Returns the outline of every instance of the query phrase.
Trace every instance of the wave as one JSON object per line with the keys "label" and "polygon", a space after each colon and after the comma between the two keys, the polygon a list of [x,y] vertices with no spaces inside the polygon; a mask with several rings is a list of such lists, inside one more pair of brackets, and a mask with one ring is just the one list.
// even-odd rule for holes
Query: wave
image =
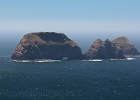
{"label": "wave", "polygon": [[126,60],[124,59],[110,59],[113,60]]}
{"label": "wave", "polygon": [[18,62],[31,62],[33,61],[27,60],[13,60],[11,61]]}
{"label": "wave", "polygon": [[36,60],[33,62],[60,62],[62,60]]}
{"label": "wave", "polygon": [[127,58],[125,59],[110,59],[113,60],[136,60],[136,58]]}
{"label": "wave", "polygon": [[91,61],[95,62],[104,61],[100,59],[94,59],[92,60],[81,60],[84,61]]}
{"label": "wave", "polygon": [[[11,61],[18,62],[41,62],[39,63],[44,62],[59,62],[64,60],[52,60],[48,59],[50,60],[13,60]],[[96,62],[100,62],[104,60],[102,59],[94,59],[90,60],[78,60],[79,61],[85,61]],[[136,58],[128,58],[124,59],[109,59],[113,61],[116,60],[116,61],[119,60],[136,60]],[[76,60],[76,61],[77,61],[77,60]]]}
{"label": "wave", "polygon": [[128,60],[136,60],[136,58],[125,58]]}
{"label": "wave", "polygon": [[13,60],[11,61],[18,62],[58,62],[62,60]]}
{"label": "wave", "polygon": [[104,61],[100,59],[95,59],[93,60],[88,60],[91,61]]}

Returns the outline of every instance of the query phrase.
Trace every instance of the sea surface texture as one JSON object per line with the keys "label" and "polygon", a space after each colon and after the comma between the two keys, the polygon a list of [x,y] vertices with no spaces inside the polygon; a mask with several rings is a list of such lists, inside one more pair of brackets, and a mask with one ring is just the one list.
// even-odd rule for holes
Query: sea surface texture
{"label": "sea surface texture", "polygon": [[8,58],[8,57],[3,60],[0,60],[0,100],[139,100],[140,98],[140,57],[137,57],[129,58],[126,60],[92,60],[86,61],[88,60],[78,61],[39,61],[35,62],[23,61],[13,61]]}

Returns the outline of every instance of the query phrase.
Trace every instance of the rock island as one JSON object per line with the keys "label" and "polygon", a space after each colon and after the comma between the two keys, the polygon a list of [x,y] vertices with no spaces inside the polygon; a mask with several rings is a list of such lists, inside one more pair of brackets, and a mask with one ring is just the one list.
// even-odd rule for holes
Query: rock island
{"label": "rock island", "polygon": [[15,60],[30,60],[43,59],[60,60],[68,58],[66,59],[70,60],[79,60],[83,59],[83,56],[80,48],[75,42],[68,38],[65,34],[61,33],[51,32],[38,32],[34,33],[29,33],[23,36],[23,37],[13,53],[11,58]]}

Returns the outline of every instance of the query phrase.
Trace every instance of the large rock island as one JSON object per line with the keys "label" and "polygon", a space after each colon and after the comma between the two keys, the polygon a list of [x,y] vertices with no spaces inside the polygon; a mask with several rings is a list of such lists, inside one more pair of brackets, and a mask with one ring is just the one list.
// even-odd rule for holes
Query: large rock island
{"label": "large rock island", "polygon": [[115,45],[120,46],[120,47],[123,51],[124,55],[130,55],[135,56],[136,55],[140,55],[140,53],[139,53],[134,45],[135,44],[133,44],[128,40],[129,39],[123,36],[122,37],[118,37],[118,38],[112,40],[112,41]]}
{"label": "large rock island", "polygon": [[62,33],[48,32],[38,32],[36,33],[29,33],[23,36],[23,37],[13,53],[11,58],[15,60],[29,60],[44,59],[61,60],[64,58],[67,58],[69,60],[78,60],[83,59],[83,55],[82,55],[80,47],[73,41],[67,37],[67,36]]}
{"label": "large rock island", "polygon": [[105,41],[103,41],[99,39],[98,38],[95,42],[94,41],[92,45],[85,54],[85,58],[88,59],[123,59],[126,57],[123,56],[123,52],[120,47],[115,45],[110,41],[108,39]]}

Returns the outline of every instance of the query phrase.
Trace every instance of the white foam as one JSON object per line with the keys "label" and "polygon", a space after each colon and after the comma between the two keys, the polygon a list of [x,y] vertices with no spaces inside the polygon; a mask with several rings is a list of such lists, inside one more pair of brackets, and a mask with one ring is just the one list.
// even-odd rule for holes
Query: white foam
{"label": "white foam", "polygon": [[35,60],[35,62],[58,62],[62,60],[60,60]]}
{"label": "white foam", "polygon": [[113,60],[126,60],[124,59],[110,59]]}
{"label": "white foam", "polygon": [[136,60],[136,58],[127,58],[127,60]]}
{"label": "white foam", "polygon": [[91,60],[80,60],[83,61],[96,61],[94,62],[104,61],[100,59],[93,59]]}
{"label": "white foam", "polygon": [[96,62],[100,61],[104,61],[100,59],[94,59],[92,60],[87,60],[90,61],[96,61],[94,62],[98,61]]}
{"label": "white foam", "polygon": [[58,62],[62,60],[13,60],[11,61],[18,62]]}
{"label": "white foam", "polygon": [[31,62],[33,61],[27,60],[12,60],[15,62]]}

